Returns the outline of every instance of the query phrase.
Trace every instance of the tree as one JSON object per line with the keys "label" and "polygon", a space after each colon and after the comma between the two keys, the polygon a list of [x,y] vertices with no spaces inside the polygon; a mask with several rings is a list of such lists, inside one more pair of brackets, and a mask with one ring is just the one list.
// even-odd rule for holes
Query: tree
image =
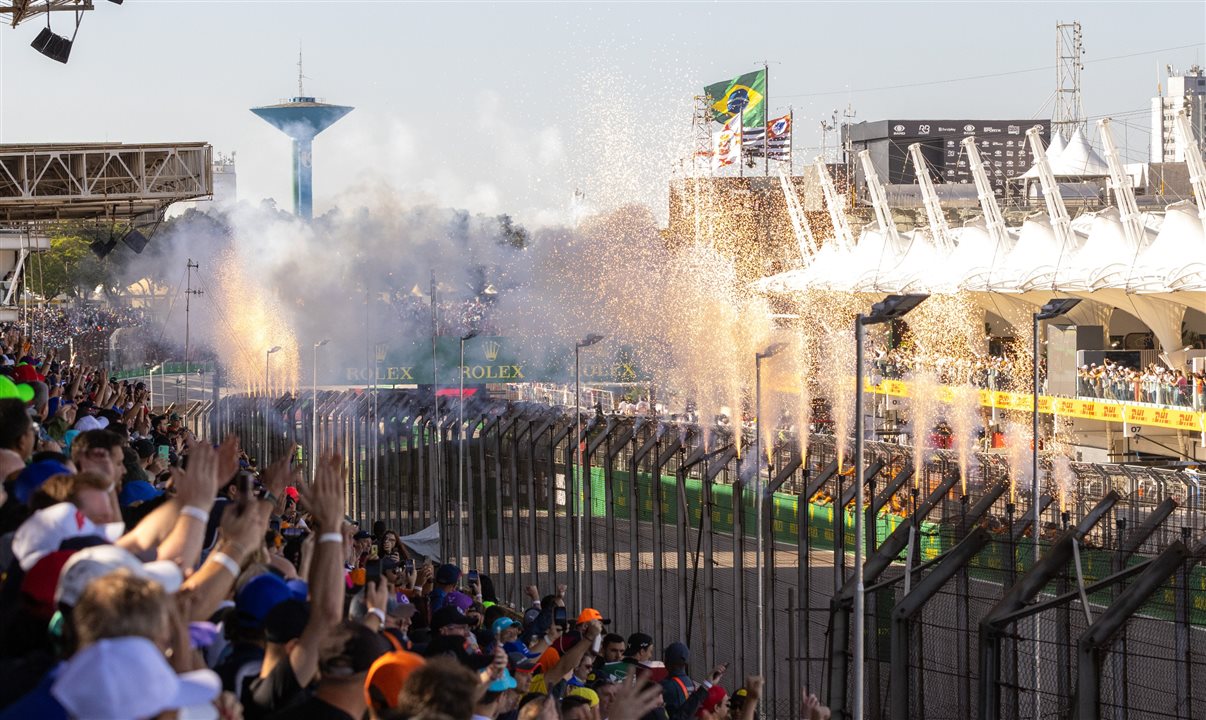
{"label": "tree", "polygon": [[27,287],[38,292],[48,299],[63,295],[85,300],[99,286],[108,296],[116,291],[118,286],[114,269],[108,259],[99,259],[91,249],[90,244],[96,240],[107,240],[108,231],[77,224],[66,224],[55,229],[50,239],[50,249],[26,268],[31,271],[27,279]]}

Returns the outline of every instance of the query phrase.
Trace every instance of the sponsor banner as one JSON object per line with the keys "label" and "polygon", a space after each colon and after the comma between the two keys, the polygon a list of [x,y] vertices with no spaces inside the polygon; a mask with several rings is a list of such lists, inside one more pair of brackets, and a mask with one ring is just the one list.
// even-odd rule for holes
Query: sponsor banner
{"label": "sponsor banner", "polygon": [[[1039,396],[1039,413],[1116,423],[1126,423],[1137,426],[1148,426],[1195,432],[1206,432],[1206,413],[1128,403],[1086,399]],[[979,390],[979,405],[998,409],[1030,412],[1033,406],[1033,395],[1026,393],[1016,393],[1000,391]],[[909,384],[899,380],[884,380],[877,386],[867,381],[864,385],[866,392],[902,397],[910,397]],[[941,387],[938,392],[940,401],[950,404],[954,395],[952,387]]]}
{"label": "sponsor banner", "polygon": [[[572,382],[574,378],[574,355],[572,347],[552,355],[538,353],[527,347],[520,338],[480,336],[465,342],[464,366],[460,365],[460,339],[456,337],[439,337],[433,350],[429,337],[426,341],[384,343],[374,348],[373,359],[366,363],[363,358],[345,357],[336,377],[329,367],[325,373],[320,360],[320,372],[327,384],[381,386],[438,384],[445,387],[456,387],[463,380],[466,385],[536,382]],[[579,370],[583,383],[623,383],[649,380],[648,375],[639,368],[626,348],[610,348],[603,345],[583,353]]]}

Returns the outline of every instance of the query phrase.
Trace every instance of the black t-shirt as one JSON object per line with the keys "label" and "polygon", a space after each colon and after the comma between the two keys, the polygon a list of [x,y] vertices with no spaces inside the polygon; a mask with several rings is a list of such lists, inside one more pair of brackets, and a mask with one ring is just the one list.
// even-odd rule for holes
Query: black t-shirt
{"label": "black t-shirt", "polygon": [[303,703],[281,711],[271,716],[269,720],[358,720],[352,716],[316,697],[311,697]]}
{"label": "black t-shirt", "polygon": [[245,720],[262,720],[276,713],[299,705],[309,697],[299,683],[287,656],[277,663],[266,677],[258,677],[252,680],[244,687],[241,699]]}

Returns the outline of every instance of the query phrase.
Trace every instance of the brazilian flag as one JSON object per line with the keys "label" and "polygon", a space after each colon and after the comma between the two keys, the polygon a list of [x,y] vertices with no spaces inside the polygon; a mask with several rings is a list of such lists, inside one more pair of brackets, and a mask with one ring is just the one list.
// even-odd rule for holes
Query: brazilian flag
{"label": "brazilian flag", "polygon": [[764,128],[766,120],[766,103],[765,99],[767,82],[766,69],[744,74],[734,79],[715,83],[705,87],[705,93],[710,97],[714,120],[724,124],[739,112],[743,112],[742,125],[748,128]]}

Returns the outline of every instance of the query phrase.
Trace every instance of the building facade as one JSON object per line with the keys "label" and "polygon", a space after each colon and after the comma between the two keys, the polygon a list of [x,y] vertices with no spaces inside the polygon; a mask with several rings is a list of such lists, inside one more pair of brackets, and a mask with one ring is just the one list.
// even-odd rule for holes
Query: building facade
{"label": "building facade", "polygon": [[1158,97],[1152,98],[1151,163],[1185,162],[1184,151],[1177,138],[1175,128],[1175,119],[1181,111],[1185,111],[1199,147],[1204,147],[1206,136],[1204,129],[1206,114],[1206,73],[1201,66],[1194,65],[1184,74],[1177,74],[1169,67],[1165,91]]}

